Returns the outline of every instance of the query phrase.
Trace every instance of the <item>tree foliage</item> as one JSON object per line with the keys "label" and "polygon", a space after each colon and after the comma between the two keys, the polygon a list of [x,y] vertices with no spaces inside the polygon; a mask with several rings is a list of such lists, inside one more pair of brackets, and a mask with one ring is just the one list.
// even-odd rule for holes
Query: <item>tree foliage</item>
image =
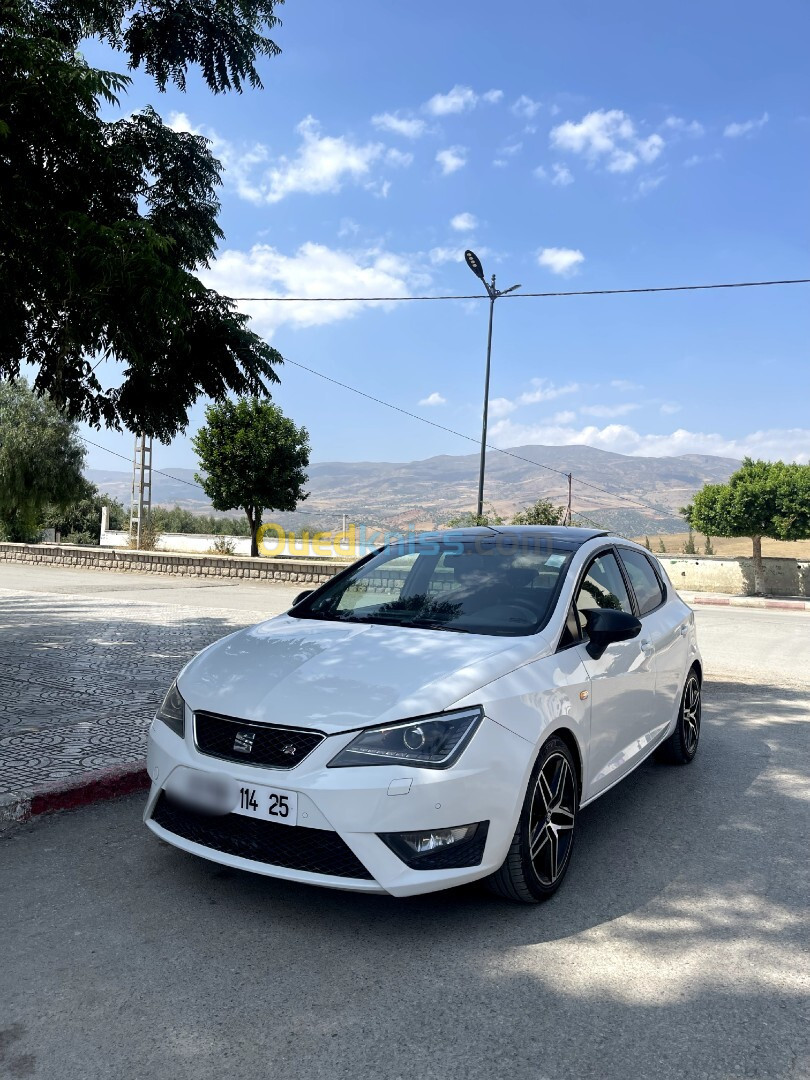
{"label": "tree foliage", "polygon": [[109,516],[109,529],[120,530],[128,526],[128,514],[121,502],[105,494],[101,494],[96,486],[85,479],[84,489],[73,502],[63,507],[51,506],[47,508],[41,520],[41,527],[59,530],[62,542],[76,544],[98,545],[100,541],[101,507],[107,507]]}
{"label": "tree foliage", "polygon": [[[260,85],[255,59],[279,52],[264,32],[275,25],[274,0],[152,0],[139,6],[119,0],[0,0],[0,304],[0,376],[17,378],[25,361],[36,366],[34,391],[47,394],[68,415],[97,425],[125,426],[166,440],[186,425],[188,408],[202,394],[221,399],[227,392],[265,394],[282,357],[249,329],[232,301],[203,286],[195,272],[207,265],[223,235],[217,224],[220,167],[202,137],[169,129],[151,107],[113,121],[100,118],[101,104],[115,104],[130,82],[128,76],[91,68],[78,52],[83,39],[97,37],[121,52],[131,68],[143,66],[162,90],[170,81],[183,89],[189,68],[197,65],[212,92]],[[94,370],[102,359],[116,360],[124,367],[119,386],[102,386]]]}
{"label": "tree foliage", "polygon": [[503,524],[504,520],[492,507],[488,512],[482,515],[478,515],[472,512],[466,512],[453,516],[445,522],[445,527],[453,529],[462,528],[468,528],[480,526],[494,526]]}
{"label": "tree foliage", "polygon": [[727,484],[707,484],[682,511],[690,527],[708,535],[726,537],[750,537],[752,541],[756,592],[764,592],[764,570],[761,553],[761,541],[763,537],[779,540],[797,540],[810,538],[810,465],[786,464],[780,461],[770,462],[745,458],[740,469],[731,476]]}
{"label": "tree foliage", "polygon": [[512,523],[516,525],[559,525],[563,524],[567,515],[566,508],[555,505],[547,500],[539,499],[532,505],[514,515]]}
{"label": "tree foliage", "polygon": [[252,555],[258,555],[257,534],[265,510],[292,511],[308,495],[302,490],[307,478],[310,448],[306,428],[296,426],[274,403],[253,398],[243,398],[236,401],[226,400],[206,408],[206,423],[192,440],[202,471],[195,476],[216,509],[222,511],[239,508],[245,511],[252,538]]}
{"label": "tree foliage", "polygon": [[22,379],[14,383],[0,382],[0,529],[7,540],[24,542],[38,538],[45,509],[50,505],[64,507],[86,494],[86,482],[81,472],[86,451],[78,436],[75,424],[66,418],[49,398],[36,396]]}

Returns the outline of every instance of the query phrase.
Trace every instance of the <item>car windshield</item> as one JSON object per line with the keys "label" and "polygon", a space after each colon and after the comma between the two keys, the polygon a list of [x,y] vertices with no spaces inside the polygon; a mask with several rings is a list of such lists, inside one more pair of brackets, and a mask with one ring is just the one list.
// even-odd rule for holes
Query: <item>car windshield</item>
{"label": "car windshield", "polygon": [[546,538],[492,536],[492,540],[470,542],[447,539],[387,548],[294,606],[289,615],[299,618],[418,627],[474,634],[520,636],[534,633],[546,623],[552,611],[572,555],[572,547]]}

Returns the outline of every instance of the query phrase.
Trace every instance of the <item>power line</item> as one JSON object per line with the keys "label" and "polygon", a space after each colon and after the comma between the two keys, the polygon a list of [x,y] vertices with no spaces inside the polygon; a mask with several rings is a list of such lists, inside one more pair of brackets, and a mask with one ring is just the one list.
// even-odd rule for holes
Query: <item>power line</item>
{"label": "power line", "polygon": [[[810,278],[755,281],[614,289],[509,293],[508,299],[643,294],[711,290],[804,284],[810,284]],[[233,301],[254,302],[327,302],[331,303],[346,302],[363,303],[382,302],[469,300],[488,300],[489,296],[482,294],[465,294],[467,295],[411,296],[331,297],[249,296],[227,297]]]}
{"label": "power line", "polygon": [[[126,461],[128,464],[132,464],[132,459],[100,444],[94,442],[84,437],[80,436],[81,440],[88,445],[95,447]],[[279,511],[279,513],[292,513],[307,514],[315,516],[338,515],[342,514],[343,510],[294,510],[292,511]],[[151,471],[160,475],[191,487],[197,490],[201,491],[205,494],[204,490],[200,485],[169,474],[153,467]]]}
{"label": "power line", "polygon": [[[367,393],[299,362],[285,358],[285,363],[291,364],[352,392],[409,417],[478,445],[478,439],[421,416],[410,411]],[[656,505],[634,496],[628,497],[611,490],[577,478],[576,482],[632,505],[637,504],[641,506],[669,516],[674,516],[671,509]],[[492,444],[486,443],[488,449],[535,466],[568,479],[568,472],[538,462]]]}

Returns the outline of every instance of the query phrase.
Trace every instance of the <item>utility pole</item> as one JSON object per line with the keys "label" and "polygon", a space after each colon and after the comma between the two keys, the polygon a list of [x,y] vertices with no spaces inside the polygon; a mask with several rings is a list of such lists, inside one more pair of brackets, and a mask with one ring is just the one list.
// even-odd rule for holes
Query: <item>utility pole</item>
{"label": "utility pole", "polygon": [[476,518],[479,521],[483,515],[483,502],[485,474],[488,413],[493,325],[495,300],[522,287],[518,284],[501,291],[496,288],[496,279],[493,273],[490,284],[486,281],[480,259],[470,250],[465,250],[465,259],[471,270],[483,283],[490,301],[485,375],[482,426]]}
{"label": "utility pole", "polygon": [[141,434],[135,436],[130,514],[130,537],[135,539],[136,547],[140,549],[143,526],[151,512],[152,438]]}
{"label": "utility pole", "polygon": [[568,498],[567,505],[566,524],[570,527],[572,524],[572,473],[567,473],[568,489]]}

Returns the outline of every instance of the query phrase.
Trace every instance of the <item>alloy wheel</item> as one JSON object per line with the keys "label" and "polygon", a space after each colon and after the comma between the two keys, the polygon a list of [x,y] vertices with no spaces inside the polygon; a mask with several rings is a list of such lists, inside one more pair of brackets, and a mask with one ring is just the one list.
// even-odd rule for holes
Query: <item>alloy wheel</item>
{"label": "alloy wheel", "polygon": [[700,733],[701,713],[701,693],[700,684],[694,672],[689,678],[684,692],[683,705],[683,731],[684,745],[687,755],[693,756],[696,751]]}
{"label": "alloy wheel", "polygon": [[565,870],[572,844],[576,809],[576,781],[569,763],[561,753],[552,753],[544,763],[539,773],[532,799],[529,821],[529,849],[531,861],[538,878],[546,886],[554,885]]}

